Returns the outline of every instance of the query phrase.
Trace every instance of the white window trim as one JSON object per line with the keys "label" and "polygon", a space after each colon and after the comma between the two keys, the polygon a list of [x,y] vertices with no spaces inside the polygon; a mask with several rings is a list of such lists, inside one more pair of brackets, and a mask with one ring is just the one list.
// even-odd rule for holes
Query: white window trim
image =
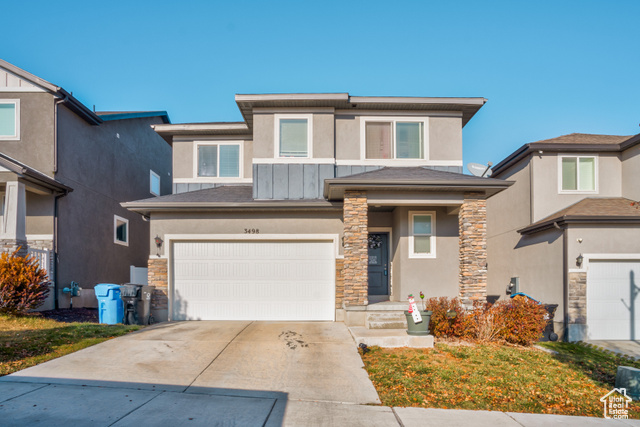
{"label": "white window trim", "polygon": [[13,141],[20,140],[20,99],[0,99],[0,104],[15,104],[15,135],[0,135],[0,140],[5,141]]}
{"label": "white window trim", "polygon": [[[291,163],[296,163],[306,159],[310,159],[313,158],[313,114],[274,114],[274,159],[291,159]],[[280,156],[280,119],[307,119],[307,157],[284,157]]]}
{"label": "white window trim", "polygon": [[[125,218],[121,217],[117,215],[114,215],[114,243],[125,246],[129,246],[129,220]],[[117,239],[117,229],[118,221],[124,222],[126,225],[126,242],[123,242]]]}
{"label": "white window trim", "polygon": [[[558,194],[595,194],[599,193],[599,155],[588,155],[566,154],[558,154],[558,167],[557,171],[558,175]],[[563,190],[562,185],[562,158],[578,158],[578,165],[577,186],[579,189],[579,182],[580,178],[579,169],[579,158],[594,158],[594,179],[595,183],[594,190]]]}
{"label": "white window trim", "polygon": [[[161,186],[161,179],[159,175],[152,170],[150,170],[150,192],[151,194],[156,196],[160,196]],[[159,192],[157,193],[153,191],[153,179],[157,177],[158,182]]]}
{"label": "white window trim", "polygon": [[[409,258],[428,259],[432,259],[436,258],[436,211],[409,211],[409,220],[408,224],[409,230],[408,236],[409,235],[408,241],[409,247]],[[417,215],[427,215],[431,216],[431,226],[432,230],[430,240],[431,253],[427,254],[414,253],[413,217]]]}
{"label": "white window trim", "polygon": [[[209,183],[236,183],[243,182],[244,170],[244,155],[243,151],[244,147],[244,141],[224,141],[194,141],[194,153],[193,157],[194,161],[193,168],[193,179],[188,182]],[[198,164],[199,166],[198,149],[201,146],[210,146],[215,145],[219,146],[224,145],[235,145],[239,146],[239,177],[204,177],[198,176]],[[220,170],[220,161],[219,148],[217,159],[218,163],[217,167],[218,175]]]}
{"label": "white window trim", "polygon": [[[403,164],[410,165],[420,165],[429,161],[429,133],[428,129],[429,121],[429,117],[416,117],[408,116],[404,117],[394,116],[362,116],[360,119],[360,161],[364,164],[379,165],[383,166],[390,165],[398,166]],[[366,159],[366,122],[392,122],[393,152],[396,156],[396,140],[395,131],[397,122],[419,122],[423,123],[423,151],[424,157],[421,159],[399,159],[394,157],[393,159]]]}

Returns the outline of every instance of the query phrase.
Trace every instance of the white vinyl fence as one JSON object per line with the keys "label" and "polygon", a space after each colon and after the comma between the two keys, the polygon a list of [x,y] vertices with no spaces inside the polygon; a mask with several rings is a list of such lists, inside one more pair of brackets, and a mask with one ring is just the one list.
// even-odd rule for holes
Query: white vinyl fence
{"label": "white vinyl fence", "polygon": [[48,280],[53,280],[54,275],[53,272],[54,265],[53,258],[53,251],[46,249],[39,249],[29,248],[28,253],[34,257],[38,262],[40,268],[47,271],[47,276]]}

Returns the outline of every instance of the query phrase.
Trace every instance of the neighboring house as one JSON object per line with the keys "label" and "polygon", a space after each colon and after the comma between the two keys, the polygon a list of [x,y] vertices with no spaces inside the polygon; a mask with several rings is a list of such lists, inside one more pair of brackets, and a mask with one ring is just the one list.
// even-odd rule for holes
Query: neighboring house
{"label": "neighboring house", "polygon": [[638,339],[640,335],[640,308],[637,296],[640,289],[640,211],[631,203],[640,199],[640,135],[627,136],[571,134],[547,140],[526,144],[493,168],[493,177],[515,181],[513,187],[488,199],[488,231],[489,279],[488,294],[494,298],[504,297],[511,278],[519,278],[519,290],[543,302],[559,305],[555,318],[558,328],[566,327],[566,338],[571,341],[589,339]]}
{"label": "neighboring house", "polygon": [[[487,100],[478,98],[358,97],[340,94],[314,94],[236,95],[236,101],[245,121],[237,123],[158,124],[153,128],[173,145],[173,195],[127,203],[122,205],[151,219],[149,283],[158,286],[153,303],[156,319],[341,320],[353,325],[365,324],[367,311],[404,310],[408,294],[422,291],[428,296],[461,296],[466,304],[486,297],[485,198],[508,187],[508,181],[462,175],[462,129]],[[153,237],[163,240],[158,247]]]}
{"label": "neighboring house", "polygon": [[56,286],[43,308],[69,306],[69,296],[60,291],[74,281],[86,290],[74,302],[74,306],[96,306],[93,285],[103,282],[121,283],[129,281],[130,265],[146,266],[148,254],[149,223],[120,206],[121,202],[171,193],[171,148],[150,126],[169,122],[166,112],[120,112],[96,113],[88,109],[68,92],[0,59],[0,196],[3,203],[0,236],[3,251],[12,251],[20,247],[23,254],[29,252],[36,255]]}

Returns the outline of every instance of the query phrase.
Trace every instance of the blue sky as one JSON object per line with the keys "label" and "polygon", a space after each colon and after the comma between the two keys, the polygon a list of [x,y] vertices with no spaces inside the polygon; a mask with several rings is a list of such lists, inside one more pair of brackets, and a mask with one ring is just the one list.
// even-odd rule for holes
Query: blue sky
{"label": "blue sky", "polygon": [[640,33],[637,29],[640,0],[567,1],[318,1],[130,1],[90,2],[84,1],[9,2],[3,5],[3,27],[5,35],[0,41],[0,57],[74,93],[83,103],[98,110],[167,110],[173,122],[226,121],[242,120],[233,98],[235,93],[348,92],[354,96],[483,96],[489,101],[464,129],[464,162],[498,162],[524,143],[574,132],[620,134],[640,134]]}

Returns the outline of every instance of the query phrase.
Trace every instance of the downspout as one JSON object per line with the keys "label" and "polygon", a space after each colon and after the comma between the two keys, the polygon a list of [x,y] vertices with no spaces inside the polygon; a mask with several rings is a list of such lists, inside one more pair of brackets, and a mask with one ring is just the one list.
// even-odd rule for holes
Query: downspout
{"label": "downspout", "polygon": [[[59,264],[58,259],[58,247],[57,243],[58,227],[58,200],[68,194],[68,190],[63,193],[54,197],[54,219],[53,242],[52,242],[54,254],[54,261],[53,259],[54,267],[54,308],[59,310],[58,285],[58,268]],[[54,179],[58,169],[58,105],[67,101],[69,96],[65,95],[64,98],[56,100],[54,103],[54,124],[53,122],[54,130],[53,129],[54,137],[54,155],[53,153],[54,160],[53,169]]]}
{"label": "downspout", "polygon": [[53,174],[57,173],[58,169],[58,137],[57,133],[58,129],[58,105],[67,101],[68,101],[68,97],[66,94],[63,99],[59,99],[55,101],[54,106],[54,157]]}
{"label": "downspout", "polygon": [[562,230],[563,246],[563,269],[562,273],[563,279],[563,327],[564,325],[563,340],[567,341],[568,337],[568,329],[569,325],[568,306],[569,293],[568,278],[568,262],[567,258],[568,254],[568,242],[567,237],[568,231],[566,227],[563,228],[558,225],[558,222],[554,222],[554,227],[557,229]]}
{"label": "downspout", "polygon": [[59,195],[55,196],[54,201],[54,229],[53,238],[54,264],[54,308],[59,310],[58,285],[58,272],[59,268],[58,255],[58,238],[57,240],[58,232],[58,200],[66,195],[70,192],[66,191],[64,193]]}

